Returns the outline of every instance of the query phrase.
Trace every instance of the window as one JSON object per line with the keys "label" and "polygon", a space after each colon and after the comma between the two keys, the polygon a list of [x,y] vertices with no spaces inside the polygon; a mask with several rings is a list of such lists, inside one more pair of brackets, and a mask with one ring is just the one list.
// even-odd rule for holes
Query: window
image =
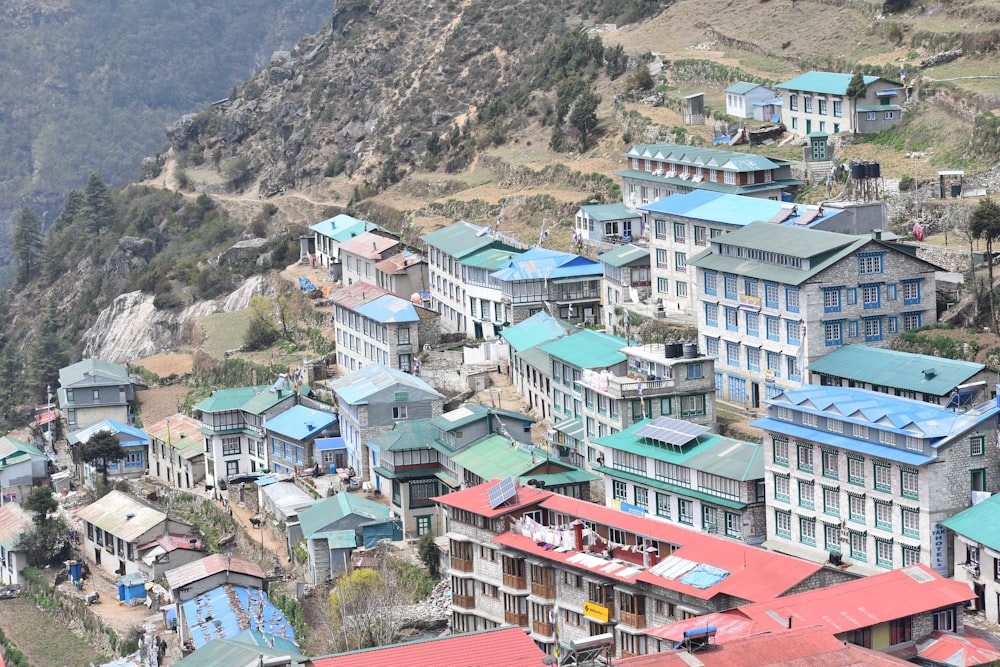
{"label": "window", "polygon": [[849,517],[852,522],[865,523],[866,517],[866,497],[862,494],[855,494],[849,493]]}
{"label": "window", "polygon": [[906,642],[912,641],[912,619],[909,615],[904,617],[890,621],[889,630],[890,628],[890,638],[889,642],[891,646]]}
{"label": "window", "polygon": [[747,367],[749,370],[758,371],[760,370],[760,349],[753,347],[747,347],[746,350]]}
{"label": "window", "polygon": [[823,487],[823,495],[824,513],[829,515],[836,516],[840,516],[840,493],[838,488],[834,487]]}
{"label": "window", "polygon": [[812,445],[798,444],[797,449],[798,469],[804,471],[811,472],[813,469],[813,450]]}
{"label": "window", "polygon": [[799,96],[796,94],[791,94],[789,97],[789,109],[792,111],[798,111],[798,100]]}
{"label": "window", "polygon": [[823,98],[817,98],[818,112],[819,115],[827,115],[827,100]]}
{"label": "window", "polygon": [[862,302],[865,309],[879,308],[881,304],[881,294],[880,285],[876,284],[861,285]]}
{"label": "window", "polygon": [[776,341],[780,341],[780,320],[776,317],[766,317],[766,336],[768,340]]}
{"label": "window", "polygon": [[879,341],[882,339],[881,324],[881,318],[877,317],[864,318],[864,333],[866,342]]}
{"label": "window", "polygon": [[774,499],[786,502],[790,501],[790,476],[775,473],[774,476]]}
{"label": "window", "polygon": [[892,120],[895,116],[895,112],[890,110],[891,111],[885,111],[884,114],[884,119],[888,120]]}
{"label": "window", "polygon": [[801,375],[798,358],[789,356],[787,359],[788,373],[788,379],[797,381],[801,379]]}
{"label": "window", "polygon": [[838,525],[833,525],[824,523],[824,549],[828,551],[837,552],[841,552],[840,539],[840,529]]}
{"label": "window", "polygon": [[667,221],[660,219],[654,219],[655,234],[656,238],[661,239],[667,239]]}
{"label": "window", "polygon": [[801,326],[799,322],[790,320],[786,322],[786,328],[787,342],[790,344],[799,344],[801,339]]}
{"label": "window", "polygon": [[675,285],[676,291],[676,296],[686,298],[688,295],[688,286],[686,282],[676,281]]}
{"label": "window", "polygon": [[661,493],[656,493],[656,515],[660,517],[670,519],[670,501],[671,497],[669,495]]}
{"label": "window", "polygon": [[940,631],[955,632],[955,612],[954,608],[948,608],[933,613],[934,626],[934,630]]}
{"label": "window", "polygon": [[717,273],[713,271],[705,271],[703,280],[705,293],[709,295],[717,295],[718,288],[717,287]]}
{"label": "window", "polygon": [[854,438],[866,440],[869,438],[868,428],[866,425],[858,424],[853,424],[852,432]]}
{"label": "window", "polygon": [[686,272],[686,253],[682,252],[675,252],[675,268],[677,272]]}
{"label": "window", "polygon": [[798,129],[798,118],[796,117],[792,117],[791,120],[791,126],[793,130]]}
{"label": "window", "polygon": [[804,113],[812,113],[812,104],[813,98],[809,96],[803,96],[803,109]]}
{"label": "window", "polygon": [[825,478],[837,479],[839,476],[839,456],[836,451],[824,450],[822,452],[822,473]]}
{"label": "window", "polygon": [[883,501],[874,500],[875,512],[875,518],[876,528],[889,531],[892,531],[892,503]]}
{"label": "window", "polygon": [[787,466],[789,453],[788,448],[788,443],[787,439],[777,437],[773,439],[773,451],[774,463]]}
{"label": "window", "polygon": [[985,436],[977,435],[970,437],[970,455],[976,457],[985,455]]}
{"label": "window", "polygon": [[855,320],[851,320],[853,321],[848,322],[848,338],[857,338],[859,334],[859,323]]}
{"label": "window", "polygon": [[746,311],[745,318],[745,323],[748,335],[756,337],[759,336],[759,314],[755,312]]}
{"label": "window", "polygon": [[853,559],[859,561],[867,561],[867,534],[862,531],[850,531],[850,554]]}
{"label": "window", "polygon": [[407,420],[407,406],[393,406],[392,411],[393,419],[398,421],[399,420]]}
{"label": "window", "polygon": [[656,263],[657,267],[662,268],[669,268],[669,254],[668,250],[664,249],[657,249],[656,254]]}
{"label": "window", "polygon": [[612,484],[613,498],[616,500],[623,502],[627,502],[627,485],[625,481],[613,480]]}
{"label": "window", "polygon": [[922,313],[903,313],[903,330],[905,331],[919,328],[921,324]]}
{"label": "window", "polygon": [[738,317],[739,313],[737,308],[725,307],[726,325],[726,330],[735,332],[739,330],[738,321]]}
{"label": "window", "polygon": [[800,308],[799,302],[800,296],[798,288],[786,287],[786,309],[791,312],[799,312]]}
{"label": "window", "polygon": [[901,507],[901,519],[903,535],[909,537],[919,537],[919,510],[905,507]]}
{"label": "window", "polygon": [[699,226],[694,226],[695,245],[702,246],[707,245],[706,236],[706,228]]}
{"label": "window", "polygon": [[899,329],[898,324],[898,316],[888,316],[886,324],[886,332],[889,334],[894,334],[898,333]]}
{"label": "window", "polygon": [[915,547],[903,545],[901,549],[902,553],[902,566],[904,567],[916,564],[920,562],[920,547]]}
{"label": "window", "polygon": [[778,285],[771,283],[767,283],[765,286],[765,305],[769,308],[778,308]]}
{"label": "window", "polygon": [[848,481],[852,484],[864,486],[865,482],[864,460],[853,456],[848,456]]}
{"label": "window", "polygon": [[986,468],[983,468],[970,470],[970,483],[972,491],[986,491]]}
{"label": "window", "polygon": [[842,101],[838,100],[833,100],[833,115],[836,117],[842,117]]}
{"label": "window", "polygon": [[876,120],[876,116],[877,116],[876,112],[871,112],[871,111],[866,113],[866,120],[871,121],[872,121]]}
{"label": "window", "polygon": [[815,505],[815,485],[813,481],[798,480],[798,500],[801,507],[808,509],[813,509]]}
{"label": "window", "polygon": [[683,524],[692,525],[693,523],[693,502],[689,500],[678,498],[678,521]]}
{"label": "window", "polygon": [[681,418],[705,415],[705,399],[704,395],[694,395],[690,396],[685,396],[681,398]]}
{"label": "window", "polygon": [[686,227],[685,223],[679,222],[674,222],[673,229],[674,241],[678,243],[686,243]]}
{"label": "window", "polygon": [[737,367],[739,367],[740,361],[740,347],[738,343],[730,342],[726,342],[727,356],[727,365]]}
{"label": "window", "polygon": [[239,437],[227,437],[222,439],[222,452],[224,456],[241,455],[241,443]]}
{"label": "window", "polygon": [[665,294],[669,293],[669,283],[668,279],[664,278],[657,278],[657,291],[660,293]]}
{"label": "window", "polygon": [[824,312],[839,312],[841,309],[841,288],[837,287],[831,288],[824,288]]}
{"label": "window", "polygon": [[706,337],[706,355],[719,359],[719,338],[714,338]]}
{"label": "window", "polygon": [[800,526],[800,541],[805,544],[812,545],[816,545],[816,523],[815,519],[804,517],[800,517],[799,522]]}
{"label": "window", "polygon": [[705,306],[705,321],[707,326],[716,327],[718,326],[718,304],[706,303]]}
{"label": "window", "polygon": [[858,270],[860,275],[880,274],[883,272],[882,263],[883,258],[881,253],[864,253],[858,255]]}
{"label": "window", "polygon": [[780,537],[791,538],[791,513],[789,512],[779,510],[775,510],[775,533]]}
{"label": "window", "polygon": [[903,497],[915,499],[919,498],[919,482],[917,469],[901,469],[900,473],[901,481],[901,494]]}
{"label": "window", "polygon": [[724,281],[725,297],[728,299],[737,299],[737,278],[733,275],[724,275]]}
{"label": "window", "polygon": [[702,529],[710,533],[716,533],[718,529],[717,513],[718,514],[717,508],[702,504]]}
{"label": "window", "polygon": [[891,491],[891,468],[889,465],[882,463],[874,463],[873,467],[874,471],[874,484],[876,490],[887,492]]}
{"label": "window", "polygon": [[638,486],[633,487],[634,503],[635,505],[644,509],[648,509],[648,489]]}
{"label": "window", "polygon": [[827,417],[827,430],[833,433],[843,433],[843,422],[840,420]]}

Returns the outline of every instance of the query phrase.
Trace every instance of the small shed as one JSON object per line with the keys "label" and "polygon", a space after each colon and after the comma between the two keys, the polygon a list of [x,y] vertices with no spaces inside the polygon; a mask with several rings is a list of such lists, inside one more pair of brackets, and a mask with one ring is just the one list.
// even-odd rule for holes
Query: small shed
{"label": "small shed", "polygon": [[315,439],[315,462],[320,464],[321,469],[330,473],[328,474],[337,474],[337,468],[348,468],[348,455],[346,443],[342,437],[329,437]]}
{"label": "small shed", "polygon": [[683,111],[683,120],[685,125],[705,125],[705,105],[704,100],[705,96],[704,92],[701,92],[685,96],[685,105]]}
{"label": "small shed", "polygon": [[754,113],[754,105],[772,99],[776,96],[774,91],[762,85],[750,82],[740,81],[725,89],[726,101],[726,114],[743,119],[751,118]]}
{"label": "small shed", "polygon": [[118,596],[119,600],[131,606],[137,604],[144,603],[146,598],[146,582],[144,576],[137,572],[120,577],[118,580]]}

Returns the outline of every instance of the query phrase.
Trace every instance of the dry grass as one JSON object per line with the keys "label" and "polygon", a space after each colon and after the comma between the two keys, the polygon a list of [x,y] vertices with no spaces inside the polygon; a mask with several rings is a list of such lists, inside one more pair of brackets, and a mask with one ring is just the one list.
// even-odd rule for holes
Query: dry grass
{"label": "dry grass", "polygon": [[64,667],[68,665],[85,665],[93,663],[100,664],[107,660],[106,656],[99,654],[85,641],[65,627],[60,625],[50,616],[25,599],[0,600],[0,625],[5,635],[24,653],[32,667]]}

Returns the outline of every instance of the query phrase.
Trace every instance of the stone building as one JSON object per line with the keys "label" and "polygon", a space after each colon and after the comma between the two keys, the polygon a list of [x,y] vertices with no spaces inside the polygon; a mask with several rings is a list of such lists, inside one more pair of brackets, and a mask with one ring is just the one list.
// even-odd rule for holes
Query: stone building
{"label": "stone building", "polygon": [[996,474],[1000,458],[997,442],[998,405],[994,401],[953,409],[860,389],[808,385],[787,391],[768,402],[768,416],[751,423],[765,432],[764,448],[768,511],[766,547],[819,562],[833,562],[861,575],[922,563],[944,576],[951,576],[954,559],[941,522],[971,505],[977,493],[990,493],[1000,488]]}
{"label": "stone building", "polygon": [[413,250],[405,249],[399,253],[382,260],[375,265],[376,285],[403,298],[410,299],[415,294],[427,291],[429,277],[427,261],[423,256]]}
{"label": "stone building", "polygon": [[57,393],[59,404],[66,417],[68,430],[73,431],[85,428],[104,419],[110,419],[127,424],[131,423],[133,404],[135,399],[134,388],[126,366],[92,358],[88,358],[59,370],[59,386]]}
{"label": "stone building", "polygon": [[379,229],[374,223],[357,219],[345,214],[341,214],[309,226],[314,234],[316,256],[319,265],[330,269],[336,279],[341,278],[342,262],[340,251],[341,244],[359,235]]}
{"label": "stone building", "polygon": [[936,320],[935,266],[913,256],[905,248],[872,236],[856,236],[756,222],[711,240],[709,247],[686,262],[696,270],[698,327],[706,353],[716,358],[715,375],[717,398],[753,409],[760,407],[763,400],[802,384],[806,366],[845,343],[860,342],[879,347],[889,347],[901,332],[917,328]]}
{"label": "stone building", "polygon": [[360,282],[372,284],[376,282],[376,264],[399,253],[403,249],[403,245],[398,238],[387,232],[364,232],[340,244],[340,255],[343,266],[343,285],[347,286]]}
{"label": "stone building", "polygon": [[606,329],[611,332],[619,332],[624,329],[624,320],[629,316],[623,305],[644,303],[650,298],[651,292],[650,254],[649,248],[629,244],[601,254],[598,258],[604,265],[603,283],[605,322]]}
{"label": "stone building", "polygon": [[973,609],[984,614],[987,621],[1000,624],[1000,495],[984,496],[978,502],[951,517],[941,521],[941,525],[948,529],[948,542],[953,549],[951,562],[956,580],[967,584],[974,594]]}
{"label": "stone building", "polygon": [[545,309],[552,315],[571,322],[595,325],[600,322],[601,300],[600,284],[603,273],[602,263],[574,254],[534,247],[504,263],[490,276],[499,282],[502,295],[505,322],[516,324]]}
{"label": "stone building", "polygon": [[524,408],[526,413],[536,414],[540,419],[548,419],[552,417],[551,392],[552,368],[548,355],[537,348],[542,345],[564,336],[576,333],[578,329],[569,322],[553,317],[546,312],[540,312],[517,324],[504,329],[500,335],[509,347],[510,373],[513,385],[526,400]]}
{"label": "stone building", "polygon": [[149,456],[149,474],[155,476],[173,488],[188,489],[205,482],[205,439],[200,430],[203,423],[181,413],[177,413],[143,429],[150,437]]}
{"label": "stone building", "polygon": [[900,104],[905,96],[903,85],[874,76],[863,76],[865,88],[864,94],[855,100],[849,97],[846,93],[854,74],[813,71],[805,73],[775,86],[782,92],[785,101],[781,108],[782,121],[789,131],[800,136],[807,136],[814,132],[834,134],[842,133],[874,134],[900,123],[902,110]]}

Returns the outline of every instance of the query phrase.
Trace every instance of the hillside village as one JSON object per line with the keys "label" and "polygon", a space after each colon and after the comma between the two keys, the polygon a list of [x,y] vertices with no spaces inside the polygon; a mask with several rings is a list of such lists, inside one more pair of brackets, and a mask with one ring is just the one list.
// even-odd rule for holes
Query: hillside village
{"label": "hillside village", "polygon": [[[998,370],[983,364],[898,351],[901,336],[939,323],[976,270],[968,250],[951,251],[891,232],[878,162],[836,165],[837,134],[878,132],[899,122],[908,93],[904,71],[897,82],[845,73],[807,72],[774,88],[743,82],[725,89],[729,115],[783,126],[802,145],[802,161],[729,150],[754,134],[743,127],[719,136],[712,147],[635,143],[621,157],[621,202],[582,204],[574,217],[572,252],[547,247],[545,227],[531,246],[507,234],[503,211],[490,226],[458,220],[410,240],[372,221],[343,214],[315,222],[300,240],[301,291],[330,318],[336,350],[248,386],[217,388],[191,408],[146,424],[136,416],[149,387],[125,359],[86,358],[63,368],[28,437],[0,437],[0,582],[12,596],[39,587],[24,539],[49,514],[65,517],[71,542],[53,589],[114,628],[142,627],[134,652],[111,664],[347,666],[357,664],[676,665],[988,665],[1000,659],[1000,501]],[[357,574],[372,570],[391,584],[399,559],[442,578],[422,607],[400,600],[344,615],[343,636],[371,631],[368,643],[310,655],[300,632],[326,632],[297,605],[333,594],[343,602]],[[443,622],[434,639],[400,643],[402,628],[438,614]],[[795,203],[805,184],[825,183],[829,197],[815,204]],[[704,124],[703,99],[687,97],[684,122]],[[944,185],[955,173],[941,174],[939,199],[970,194]],[[51,489],[56,505],[37,512],[39,489]]]}

